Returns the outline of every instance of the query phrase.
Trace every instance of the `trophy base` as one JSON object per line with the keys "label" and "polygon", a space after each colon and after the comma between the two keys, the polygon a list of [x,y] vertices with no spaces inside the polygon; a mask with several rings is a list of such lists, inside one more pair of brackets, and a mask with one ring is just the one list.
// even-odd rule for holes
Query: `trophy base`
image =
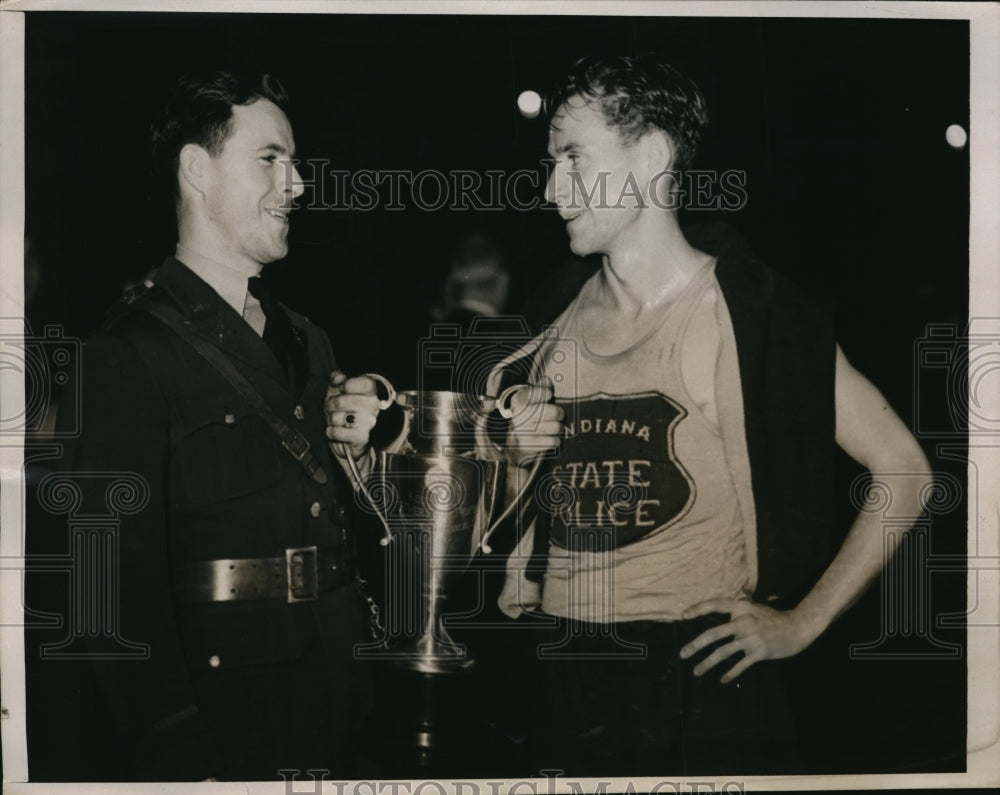
{"label": "trophy base", "polygon": [[392,661],[395,666],[404,670],[421,673],[443,675],[458,673],[469,670],[474,667],[475,661],[471,659],[439,658],[421,658],[415,659],[407,658]]}
{"label": "trophy base", "polygon": [[414,641],[405,641],[389,648],[388,654],[397,668],[424,674],[451,674],[466,671],[474,667],[475,661],[467,652],[464,646],[451,642],[445,642],[432,638],[423,637]]}
{"label": "trophy base", "polygon": [[377,691],[374,753],[385,766],[383,777],[425,779],[474,777],[491,768],[491,757],[495,755],[498,742],[489,733],[488,726],[482,725],[475,708],[470,708],[476,701],[479,682],[471,668],[451,676],[403,668],[394,661],[376,670]]}

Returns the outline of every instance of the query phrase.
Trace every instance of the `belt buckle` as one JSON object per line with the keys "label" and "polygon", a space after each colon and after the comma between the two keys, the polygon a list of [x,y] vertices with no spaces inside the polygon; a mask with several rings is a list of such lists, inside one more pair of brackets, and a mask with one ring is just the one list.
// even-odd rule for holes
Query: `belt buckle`
{"label": "belt buckle", "polygon": [[287,589],[287,602],[292,603],[317,600],[319,593],[318,560],[317,546],[285,549],[286,563]]}
{"label": "belt buckle", "polygon": [[281,443],[293,456],[296,460],[300,461],[306,456],[310,449],[310,443],[303,435],[293,429],[292,432],[281,437]]}

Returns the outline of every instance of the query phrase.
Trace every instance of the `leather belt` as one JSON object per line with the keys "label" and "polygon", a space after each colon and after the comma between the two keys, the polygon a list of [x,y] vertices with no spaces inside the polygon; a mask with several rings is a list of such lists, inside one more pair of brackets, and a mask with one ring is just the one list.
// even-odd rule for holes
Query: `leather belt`
{"label": "leather belt", "polygon": [[291,603],[316,600],[320,593],[348,585],[355,580],[353,568],[345,551],[311,547],[287,548],[283,557],[215,560],[191,562],[175,568],[173,591],[175,599],[182,602],[208,602],[281,598]]}

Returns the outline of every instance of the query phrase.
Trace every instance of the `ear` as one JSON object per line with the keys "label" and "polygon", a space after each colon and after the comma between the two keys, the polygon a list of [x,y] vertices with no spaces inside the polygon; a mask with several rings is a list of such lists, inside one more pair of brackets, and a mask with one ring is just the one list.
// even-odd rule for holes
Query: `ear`
{"label": "ear", "polygon": [[208,152],[198,144],[188,143],[183,146],[178,156],[178,180],[182,187],[186,185],[201,195],[205,192],[210,156]]}
{"label": "ear", "polygon": [[655,129],[647,133],[645,137],[645,151],[648,180],[648,189],[652,195],[649,197],[655,206],[662,208],[674,206],[673,192],[676,186],[677,176],[672,170],[675,162],[673,141],[667,133],[661,130]]}
{"label": "ear", "polygon": [[647,165],[652,175],[672,169],[674,161],[674,147],[672,141],[667,133],[658,129],[653,129],[645,134]]}

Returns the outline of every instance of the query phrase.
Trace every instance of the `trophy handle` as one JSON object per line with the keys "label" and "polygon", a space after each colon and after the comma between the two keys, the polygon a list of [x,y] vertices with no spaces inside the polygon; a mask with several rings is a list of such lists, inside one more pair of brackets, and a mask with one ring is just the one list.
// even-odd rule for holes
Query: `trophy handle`
{"label": "trophy handle", "polygon": [[522,389],[527,387],[527,384],[516,384],[502,391],[495,401],[496,408],[499,414],[505,419],[512,419],[514,411],[510,404],[513,395]]}
{"label": "trophy handle", "polygon": [[[516,496],[504,510],[496,520],[491,523],[480,541],[479,546],[485,554],[491,554],[492,550],[487,542],[492,534],[511,514],[523,498],[531,484],[536,477],[542,462],[542,457],[540,454],[535,461],[524,485],[518,492]],[[489,400],[492,405],[504,419],[511,419],[515,413],[510,403],[513,397],[520,389],[528,388],[529,384],[516,384],[502,391],[494,400]],[[480,426],[479,431],[484,434],[485,428]],[[485,439],[481,439],[481,443],[485,442]]]}
{"label": "trophy handle", "polygon": [[[339,444],[355,487],[362,492],[384,527],[385,534],[380,540],[380,546],[387,546],[392,540],[390,525],[387,517],[377,504],[365,483],[357,464],[350,452],[348,445],[342,442]],[[379,400],[378,407],[380,411],[386,410],[396,399],[396,390],[390,381],[382,375],[375,373],[362,374],[385,387],[387,398]]]}
{"label": "trophy handle", "polygon": [[380,411],[386,410],[396,400],[396,390],[390,381],[385,377],[376,373],[365,373],[362,377],[367,377],[382,385],[386,389],[387,397],[378,401],[378,407]]}
{"label": "trophy handle", "polygon": [[491,554],[492,550],[488,543],[489,538],[494,531],[506,520],[515,509],[523,498],[531,484],[535,479],[542,464],[544,455],[538,454],[524,485],[519,491],[515,497],[499,516],[489,527],[483,535],[479,545],[485,555]]}

